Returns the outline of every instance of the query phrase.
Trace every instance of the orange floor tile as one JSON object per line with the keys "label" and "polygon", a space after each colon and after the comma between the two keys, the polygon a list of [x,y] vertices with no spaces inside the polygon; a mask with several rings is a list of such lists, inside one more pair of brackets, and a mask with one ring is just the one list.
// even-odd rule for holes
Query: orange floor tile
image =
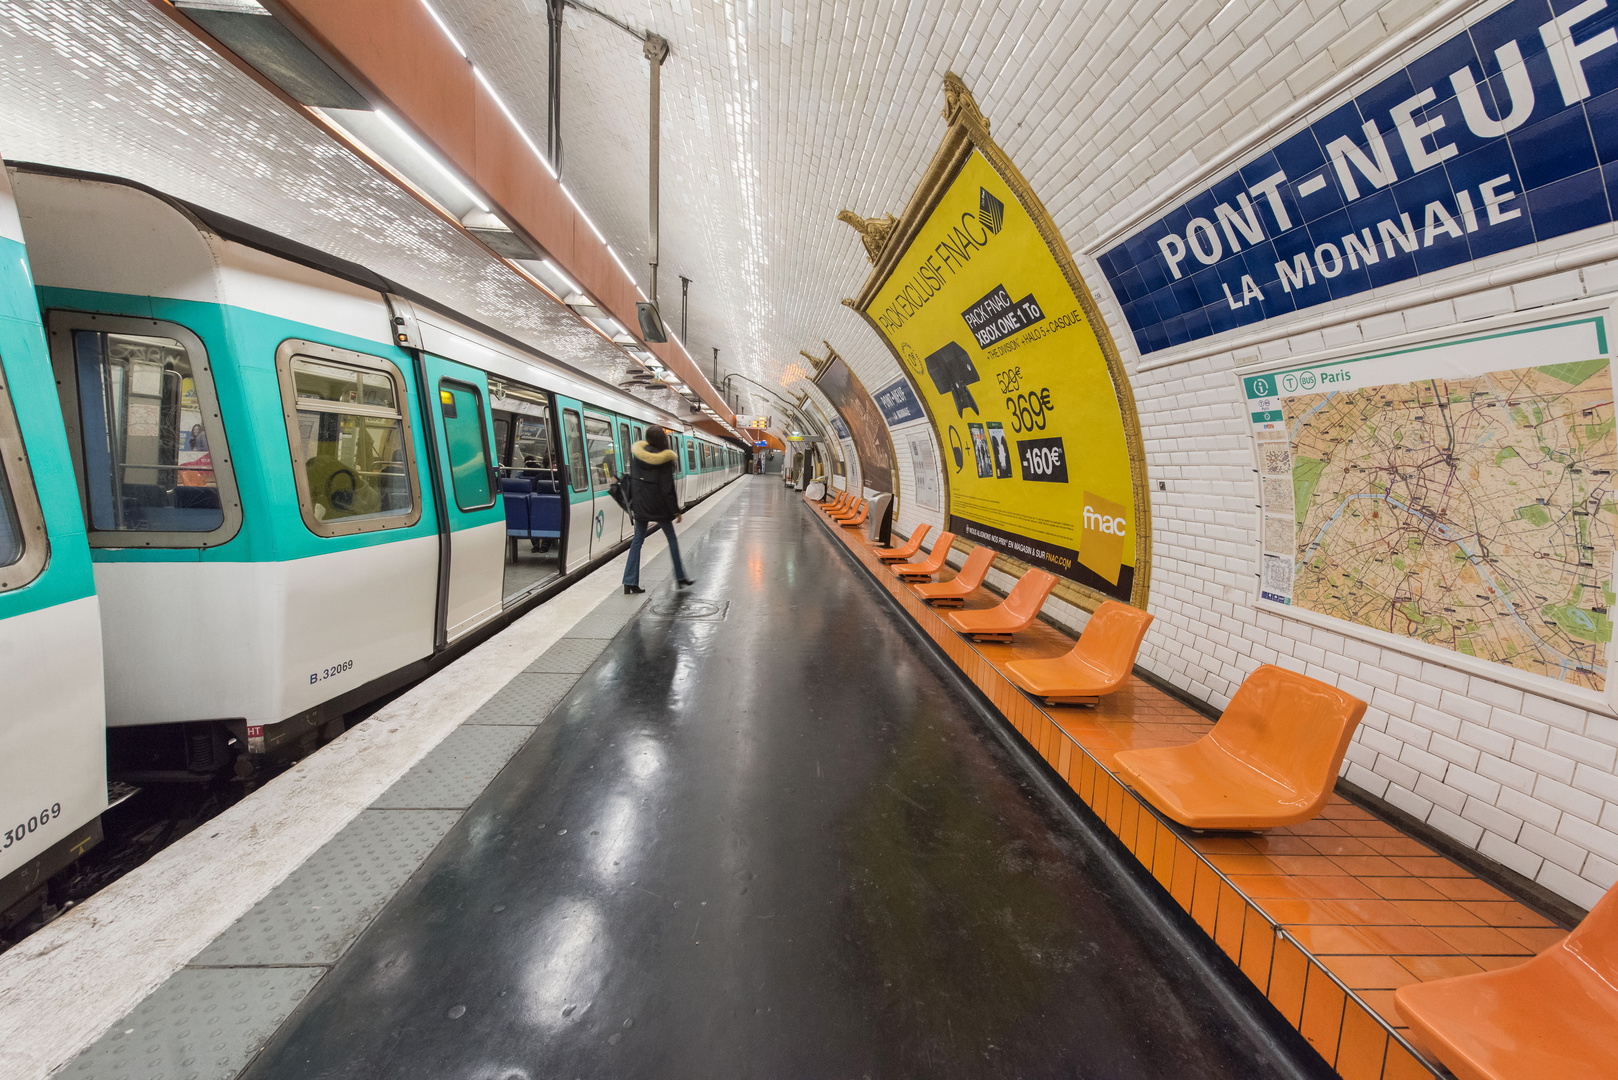
{"label": "orange floor tile", "polygon": [[[868,543],[853,530],[832,528],[868,570],[997,706],[1166,889],[1345,1078],[1375,1080],[1442,1075],[1424,1061],[1393,1008],[1393,991],[1405,984],[1517,964],[1565,936],[1553,922],[1362,808],[1335,794],[1319,819],[1261,834],[1195,834],[1164,819],[1113,776],[1114,754],[1124,748],[1188,744],[1210,730],[1211,720],[1139,678],[1095,707],[1048,707],[1021,693],[1003,675],[1008,660],[1061,655],[1073,640],[1052,626],[1038,622],[1009,644],[972,643],[960,637],[875,558]],[[993,607],[1001,598],[982,588],[967,599],[966,608]]]}

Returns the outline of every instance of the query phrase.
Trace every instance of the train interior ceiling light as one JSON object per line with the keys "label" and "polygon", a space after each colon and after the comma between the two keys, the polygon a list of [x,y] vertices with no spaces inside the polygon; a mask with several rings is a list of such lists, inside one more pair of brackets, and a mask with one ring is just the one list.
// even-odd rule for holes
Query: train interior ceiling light
{"label": "train interior ceiling light", "polygon": [[[551,260],[498,217],[463,177],[411,134],[400,121],[373,103],[255,0],[174,0],[174,7],[298,103],[311,110],[389,168],[423,198],[496,253],[533,277],[574,313],[623,350],[632,362],[618,385],[626,389],[691,393],[683,382]],[[664,343],[670,338],[654,305],[637,304],[641,332],[645,341]],[[474,72],[502,109],[511,114],[480,70]],[[596,226],[578,209],[592,229]]]}

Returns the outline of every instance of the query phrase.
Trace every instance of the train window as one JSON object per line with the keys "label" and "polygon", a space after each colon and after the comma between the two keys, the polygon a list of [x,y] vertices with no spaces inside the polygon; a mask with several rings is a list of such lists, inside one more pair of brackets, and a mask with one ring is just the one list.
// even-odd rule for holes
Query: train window
{"label": "train window", "polygon": [[224,542],[236,533],[242,520],[223,426],[206,353],[197,337],[179,326],[152,320],[52,312],[50,320],[53,361],[63,395],[63,412],[74,452],[91,547],[206,547]]}
{"label": "train window", "polygon": [[585,447],[579,414],[573,410],[564,410],[564,429],[567,442],[567,453],[571,463],[570,474],[572,492],[587,492],[589,488],[589,480],[586,465]]}
{"label": "train window", "polygon": [[629,423],[620,421],[619,427],[620,437],[619,459],[622,464],[622,468],[627,472],[631,462],[631,453],[632,443]]}
{"label": "train window", "polygon": [[302,517],[308,529],[321,536],[337,536],[412,525],[421,517],[406,387],[402,376],[394,366],[381,358],[291,339],[277,349],[277,365]]}
{"label": "train window", "polygon": [[542,411],[541,415],[516,415],[516,434],[511,465],[515,468],[553,472],[556,466],[551,434],[549,405],[539,406]]}
{"label": "train window", "polygon": [[688,438],[686,448],[687,452],[688,470],[694,472],[698,470],[696,443]]}
{"label": "train window", "polygon": [[0,593],[21,588],[37,578],[46,563],[48,551],[43,518],[3,372],[0,367]]}
{"label": "train window", "polygon": [[494,505],[494,475],[489,454],[489,429],[483,418],[483,393],[472,384],[441,378],[438,382],[438,411],[444,416],[444,449],[449,455],[449,472],[451,484],[455,489],[455,505],[464,510],[484,510]]}
{"label": "train window", "polygon": [[585,419],[585,431],[590,477],[596,491],[604,493],[618,474],[611,422],[587,415]]}

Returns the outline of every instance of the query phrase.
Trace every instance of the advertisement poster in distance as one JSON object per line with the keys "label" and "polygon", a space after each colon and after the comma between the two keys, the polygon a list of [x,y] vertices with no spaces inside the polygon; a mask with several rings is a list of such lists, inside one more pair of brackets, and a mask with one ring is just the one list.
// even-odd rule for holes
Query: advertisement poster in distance
{"label": "advertisement poster in distance", "polygon": [[1143,563],[1130,435],[1102,345],[1057,258],[1028,211],[980,150],[973,150],[863,311],[890,343],[937,423],[950,497],[950,529],[958,535],[1127,603],[1135,596],[1135,565]]}
{"label": "advertisement poster in distance", "polygon": [[864,487],[894,493],[892,457],[885,424],[876,407],[874,400],[842,358],[834,354],[816,378],[816,383],[837,411],[838,417],[833,418],[834,425],[842,425],[839,437],[851,439],[857,451]]}
{"label": "advertisement poster in distance", "polygon": [[1613,491],[1618,449],[1613,402],[1610,312],[1594,311],[1375,353],[1238,376],[1247,404],[1260,482],[1259,601],[1307,611],[1598,693],[1606,689],[1613,597],[1612,554],[1618,544],[1618,498]]}

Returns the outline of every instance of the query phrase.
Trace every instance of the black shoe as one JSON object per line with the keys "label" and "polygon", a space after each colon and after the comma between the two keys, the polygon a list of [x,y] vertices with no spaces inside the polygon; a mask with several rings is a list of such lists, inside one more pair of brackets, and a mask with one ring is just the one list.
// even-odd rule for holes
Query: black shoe
{"label": "black shoe", "polygon": [[626,595],[641,594],[645,592],[644,589],[636,585],[625,584],[623,588]]}
{"label": "black shoe", "polygon": [[677,579],[677,585],[680,587],[687,587],[695,585],[697,583],[692,579],[681,578],[683,579]]}

